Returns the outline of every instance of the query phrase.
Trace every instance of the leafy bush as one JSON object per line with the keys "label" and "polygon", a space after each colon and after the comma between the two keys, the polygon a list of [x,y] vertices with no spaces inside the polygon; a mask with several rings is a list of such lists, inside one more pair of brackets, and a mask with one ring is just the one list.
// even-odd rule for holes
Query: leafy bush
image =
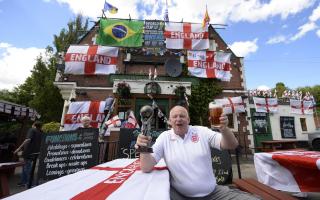
{"label": "leafy bush", "polygon": [[60,123],[58,122],[49,122],[51,123],[47,123],[42,126],[43,133],[44,132],[48,133],[51,132],[55,132],[59,131],[60,127]]}

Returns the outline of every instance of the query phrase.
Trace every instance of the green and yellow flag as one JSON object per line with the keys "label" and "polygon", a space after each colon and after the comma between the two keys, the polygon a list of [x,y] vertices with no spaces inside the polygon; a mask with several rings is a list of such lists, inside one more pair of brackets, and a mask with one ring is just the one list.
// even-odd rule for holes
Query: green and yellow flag
{"label": "green and yellow flag", "polygon": [[134,47],[138,47],[142,46],[143,38],[143,28],[144,24],[143,21],[125,20],[102,19],[100,21],[100,26],[99,35],[97,39],[97,44],[102,45],[113,46]]}

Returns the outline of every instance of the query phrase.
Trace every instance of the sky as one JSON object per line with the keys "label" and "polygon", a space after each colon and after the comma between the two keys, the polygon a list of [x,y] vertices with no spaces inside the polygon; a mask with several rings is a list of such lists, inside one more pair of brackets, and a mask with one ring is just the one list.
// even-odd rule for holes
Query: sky
{"label": "sky", "polygon": [[[192,0],[167,0],[170,21],[180,21],[201,23],[207,6],[211,24],[226,24],[225,29],[216,29],[223,39],[237,56],[244,57],[244,69],[247,89],[255,89],[261,86],[274,87],[278,82],[282,82],[291,89],[300,87],[320,85],[320,0]],[[0,89],[12,90],[14,87],[24,83],[25,79],[29,76],[38,56],[44,54],[44,50],[48,45],[53,46],[53,35],[57,34],[79,13],[90,19],[90,29],[101,15],[105,0],[0,0]],[[166,4],[166,0],[108,0],[107,2],[119,9],[117,14],[106,13],[107,17],[118,18],[128,18],[130,13],[132,19],[163,19]]]}

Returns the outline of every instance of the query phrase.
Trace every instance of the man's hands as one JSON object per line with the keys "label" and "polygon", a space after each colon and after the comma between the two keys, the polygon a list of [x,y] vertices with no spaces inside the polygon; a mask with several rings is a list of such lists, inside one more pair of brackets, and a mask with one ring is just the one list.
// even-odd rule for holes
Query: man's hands
{"label": "man's hands", "polygon": [[229,120],[228,122],[228,117],[224,114],[223,113],[219,119],[220,119],[220,125],[221,123],[219,130],[220,128],[220,132],[221,131],[225,130],[228,126]]}
{"label": "man's hands", "polygon": [[152,137],[150,136],[146,136],[141,133],[140,133],[137,138],[136,144],[135,145],[135,149],[138,149],[140,145],[141,146],[148,146],[148,143],[149,145],[152,139]]}

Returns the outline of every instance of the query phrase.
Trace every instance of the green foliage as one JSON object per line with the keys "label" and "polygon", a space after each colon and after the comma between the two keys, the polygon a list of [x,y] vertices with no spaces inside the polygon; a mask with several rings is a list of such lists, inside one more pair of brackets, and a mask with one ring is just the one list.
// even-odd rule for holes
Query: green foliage
{"label": "green foliage", "polygon": [[57,53],[58,52],[66,52],[70,44],[74,44],[76,43],[87,33],[88,29],[88,19],[86,19],[84,23],[83,20],[83,16],[81,15],[77,15],[76,19],[74,21],[70,21],[67,25],[67,29],[64,28],[61,30],[59,35],[54,35],[54,41],[53,43],[56,48]]}
{"label": "green foliage", "polygon": [[16,122],[9,122],[5,123],[1,123],[0,126],[0,132],[1,134],[6,133],[12,133],[17,132],[20,128],[21,130],[21,126],[22,126],[20,123]]}
{"label": "green foliage", "polygon": [[47,123],[42,126],[42,128],[43,132],[47,133],[52,132],[58,132],[60,127],[60,123],[58,122],[49,122],[51,123]]}
{"label": "green foliage", "polygon": [[72,44],[76,43],[87,32],[88,24],[88,18],[83,24],[83,17],[79,14],[74,21],[69,21],[67,29],[63,28],[59,35],[54,35],[54,44],[57,52],[53,53],[53,48],[49,46],[46,49],[46,55],[41,55],[37,58],[36,63],[33,68],[31,76],[29,76],[23,84],[15,88],[12,93],[3,91],[0,95],[6,97],[3,99],[9,100],[13,102],[31,107],[37,110],[40,115],[42,122],[59,121],[61,117],[61,113],[63,105],[63,100],[58,88],[53,85],[56,73],[56,54],[62,51],[66,52],[67,48]]}
{"label": "green foliage", "polygon": [[217,84],[217,80],[207,79],[201,79],[199,85],[193,85],[191,89],[193,90],[191,92],[192,94],[190,98],[190,105],[189,109],[191,124],[202,125],[207,126],[209,125],[208,116],[208,108],[209,102],[213,101],[214,98],[222,92],[222,87]]}
{"label": "green foliage", "polygon": [[6,89],[2,89],[1,91],[0,89],[0,99],[11,102],[16,102],[16,101],[15,97],[13,93]]}
{"label": "green foliage", "polygon": [[272,93],[274,93],[275,88],[277,91],[277,97],[282,97],[282,95],[284,91],[289,89],[288,86],[287,88],[283,82],[278,82],[277,84],[276,82],[276,86],[273,90],[272,88]]}

